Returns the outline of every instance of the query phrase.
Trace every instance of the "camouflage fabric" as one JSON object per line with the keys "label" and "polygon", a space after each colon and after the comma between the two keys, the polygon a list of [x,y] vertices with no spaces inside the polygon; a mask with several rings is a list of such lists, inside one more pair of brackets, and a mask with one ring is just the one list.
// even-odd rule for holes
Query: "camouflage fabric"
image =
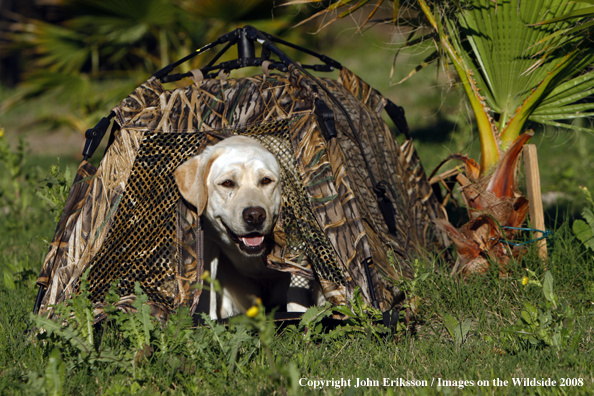
{"label": "camouflage fabric", "polygon": [[[374,292],[382,310],[390,309],[402,295],[395,285],[402,274],[410,276],[410,260],[432,249],[443,249],[447,242],[431,221],[446,216],[432,194],[411,140],[398,145],[380,114],[386,103],[386,99],[347,69],[342,69],[338,80],[325,79],[321,82],[344,106],[357,130],[352,131],[344,114],[314,81],[292,68],[288,73],[224,80],[208,79],[184,88],[166,90],[154,77],[140,86],[114,109],[117,123],[121,126],[97,169],[85,161],[81,165],[38,280],[47,290],[40,309],[40,314],[52,314],[51,306],[62,301],[77,290],[81,275],[88,269],[89,290],[95,303],[96,321],[103,317],[104,297],[112,282],[117,281],[121,300],[115,305],[127,311],[134,298],[134,283],[138,281],[149,298],[154,316],[164,318],[182,304],[195,309],[200,296],[201,254],[198,235],[200,222],[195,213],[180,197],[171,173],[182,163],[226,135],[246,135],[258,140],[276,156],[281,166],[282,189],[282,210],[273,234],[267,261],[270,267],[319,281],[327,300],[335,304],[348,304],[355,287],[360,286],[365,300],[371,304],[370,287],[363,263],[371,259],[369,268]],[[386,181],[393,188],[388,194],[394,204],[398,231],[396,236],[390,234],[380,211],[368,170],[368,165],[375,181]],[[322,99],[334,112],[338,137],[326,140],[314,111],[314,98]],[[394,265],[387,258],[393,251]]]}

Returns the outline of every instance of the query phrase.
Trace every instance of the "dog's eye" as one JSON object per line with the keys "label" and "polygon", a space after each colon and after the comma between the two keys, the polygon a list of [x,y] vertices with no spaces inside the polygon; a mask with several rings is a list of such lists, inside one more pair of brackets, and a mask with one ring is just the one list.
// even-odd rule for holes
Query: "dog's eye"
{"label": "dog's eye", "polygon": [[272,181],[272,180],[266,177],[262,179],[261,182],[262,185],[267,185],[271,183]]}
{"label": "dog's eye", "polygon": [[225,187],[233,187],[235,185],[233,181],[229,180],[225,180],[221,185]]}

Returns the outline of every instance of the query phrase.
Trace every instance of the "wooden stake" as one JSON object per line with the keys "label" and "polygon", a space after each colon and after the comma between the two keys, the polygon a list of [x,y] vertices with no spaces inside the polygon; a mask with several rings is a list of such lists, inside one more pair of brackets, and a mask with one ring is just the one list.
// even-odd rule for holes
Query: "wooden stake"
{"label": "wooden stake", "polygon": [[[529,201],[529,210],[532,228],[544,230],[544,217],[541,193],[539,169],[536,146],[533,144],[526,144],[523,149],[525,167],[527,191],[527,197]],[[546,238],[537,242],[539,249],[539,255],[543,260],[547,260],[547,255]],[[539,232],[533,232],[533,238],[538,238],[544,235]]]}

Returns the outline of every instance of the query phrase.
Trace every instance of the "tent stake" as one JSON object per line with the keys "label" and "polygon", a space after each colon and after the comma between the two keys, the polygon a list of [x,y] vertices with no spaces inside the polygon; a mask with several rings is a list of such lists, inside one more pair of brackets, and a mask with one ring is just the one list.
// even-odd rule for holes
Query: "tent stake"
{"label": "tent stake", "polygon": [[[529,210],[532,228],[543,230],[545,229],[541,191],[539,170],[536,146],[533,144],[526,144],[523,149],[526,176],[527,196],[529,203]],[[547,253],[546,238],[537,242],[539,247],[539,255],[543,260],[547,260]],[[534,232],[533,238],[538,238],[544,236],[539,232]]]}

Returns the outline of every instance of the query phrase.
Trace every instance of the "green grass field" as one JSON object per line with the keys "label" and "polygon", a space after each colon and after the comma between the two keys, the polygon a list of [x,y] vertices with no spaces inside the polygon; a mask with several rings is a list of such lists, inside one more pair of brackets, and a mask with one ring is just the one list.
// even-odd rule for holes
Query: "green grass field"
{"label": "green grass field", "polygon": [[[35,296],[34,277],[44,251],[43,242],[34,236],[41,228],[4,230],[2,240],[3,255],[1,264],[5,279],[8,272],[13,276],[14,286],[4,283],[0,287],[0,394],[320,394],[497,394],[512,395],[535,394],[591,394],[594,390],[591,352],[594,347],[594,278],[591,252],[586,252],[565,224],[556,230],[547,265],[553,280],[551,302],[547,298],[543,266],[531,250],[521,263],[513,266],[509,279],[500,279],[496,272],[465,281],[450,278],[438,263],[426,262],[419,263],[419,275],[410,295],[417,297],[418,311],[391,334],[383,334],[381,326],[371,324],[366,315],[355,315],[355,320],[335,328],[322,328],[316,321],[275,329],[261,314],[254,319],[245,318],[227,328],[219,325],[195,328],[183,320],[183,311],[164,326],[142,315],[111,314],[106,325],[93,330],[83,319],[65,328],[57,327],[51,335],[32,336],[23,333],[32,323],[30,313]],[[546,387],[512,385],[513,378],[556,380],[556,386]],[[351,387],[314,389],[320,380],[338,381],[351,381]],[[397,381],[420,381],[418,387],[383,387],[384,378]],[[81,319],[90,307],[83,297],[72,303]],[[544,285],[522,285],[521,279],[527,274],[523,266],[536,272],[529,280]],[[354,387],[358,380],[379,380],[379,386]],[[521,322],[531,312],[525,303],[530,303],[535,311],[532,321]],[[507,331],[534,332],[532,338]],[[37,224],[51,228],[52,219]],[[508,386],[497,386],[495,379],[508,382]],[[15,262],[25,263],[20,271],[13,266]],[[478,386],[478,381],[486,381],[490,385]],[[560,380],[572,386],[561,387]]]}
{"label": "green grass field", "polygon": [[[574,236],[570,225],[587,204],[579,185],[592,188],[594,139],[591,135],[539,129],[533,143],[538,145],[543,194],[551,193],[552,203],[546,206],[547,228],[553,231],[546,270],[532,246],[521,261],[513,264],[508,278],[501,279],[496,272],[464,281],[450,278],[443,263],[426,260],[418,263],[418,277],[400,286],[409,290],[409,315],[402,311],[400,326],[389,333],[366,315],[355,311],[353,320],[336,327],[322,327],[320,310],[310,312],[301,324],[275,328],[260,312],[253,320],[244,316],[228,327],[216,325],[194,328],[181,313],[163,326],[142,313],[130,315],[112,312],[103,327],[92,328],[84,318],[90,306],[82,296],[71,304],[81,314],[67,327],[44,325],[50,331],[43,335],[24,334],[34,323],[30,314],[36,294],[35,281],[55,228],[57,212],[35,192],[58,196],[70,187],[64,169],[68,168],[73,176],[79,149],[61,152],[60,172],[49,172],[57,157],[31,143],[32,153],[24,154],[24,165],[7,164],[7,158],[15,159],[17,135],[29,130],[24,105],[4,114],[0,120],[10,143],[10,153],[3,152],[0,180],[0,394],[71,395],[93,394],[122,395],[186,394],[239,395],[299,394],[528,395],[589,395],[594,393],[594,254]],[[387,88],[392,53],[384,49],[386,40],[380,34],[369,34],[363,39],[349,31],[337,29],[327,33],[328,55],[339,60],[406,109],[411,130],[427,173],[450,152],[478,152],[478,141],[473,140],[471,123],[459,105],[460,97],[434,84],[430,78],[412,79],[400,86]],[[404,58],[395,80],[405,75],[414,65],[419,55]],[[349,40],[349,49],[331,44],[344,38]],[[41,103],[39,112],[52,112],[52,104]],[[395,386],[384,386],[384,378],[395,381]],[[29,132],[29,139],[35,140],[41,133]],[[556,382],[554,386],[543,385],[547,380]],[[355,387],[358,381],[371,384]],[[61,134],[53,144],[59,147]],[[336,387],[350,380],[350,386]]]}

